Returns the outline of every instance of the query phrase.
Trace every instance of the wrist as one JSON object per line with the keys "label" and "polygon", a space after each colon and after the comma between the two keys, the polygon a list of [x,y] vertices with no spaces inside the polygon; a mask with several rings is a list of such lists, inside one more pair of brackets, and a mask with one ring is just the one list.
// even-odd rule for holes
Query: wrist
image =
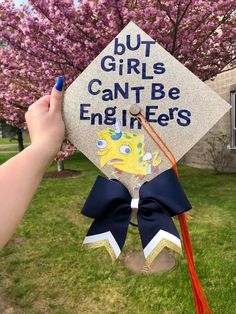
{"label": "wrist", "polygon": [[50,147],[50,144],[42,143],[31,143],[31,144],[28,148],[37,155],[37,156],[45,166],[49,165],[54,159],[56,157],[57,153],[60,149]]}

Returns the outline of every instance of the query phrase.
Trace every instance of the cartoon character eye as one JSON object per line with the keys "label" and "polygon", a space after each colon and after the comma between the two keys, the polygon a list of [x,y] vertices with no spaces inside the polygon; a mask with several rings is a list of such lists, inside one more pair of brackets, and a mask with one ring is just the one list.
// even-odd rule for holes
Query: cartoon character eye
{"label": "cartoon character eye", "polygon": [[131,148],[127,145],[124,145],[120,146],[120,147],[119,151],[120,149],[120,153],[125,154],[129,154],[131,152]]}
{"label": "cartoon character eye", "polygon": [[104,140],[98,140],[96,144],[96,145],[99,149],[103,149],[107,146],[107,142]]}

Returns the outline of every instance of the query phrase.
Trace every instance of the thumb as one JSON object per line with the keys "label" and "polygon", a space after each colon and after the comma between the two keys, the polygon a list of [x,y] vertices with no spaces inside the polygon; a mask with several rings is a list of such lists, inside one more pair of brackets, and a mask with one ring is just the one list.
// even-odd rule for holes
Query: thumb
{"label": "thumb", "polygon": [[54,112],[61,112],[62,108],[62,107],[64,92],[63,90],[64,80],[63,76],[58,76],[56,83],[52,90],[50,100],[50,107],[49,111]]}

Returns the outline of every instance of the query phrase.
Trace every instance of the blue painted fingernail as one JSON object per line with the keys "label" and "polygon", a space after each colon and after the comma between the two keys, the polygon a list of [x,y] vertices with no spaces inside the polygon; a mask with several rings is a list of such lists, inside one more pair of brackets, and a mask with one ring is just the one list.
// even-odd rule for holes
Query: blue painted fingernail
{"label": "blue painted fingernail", "polygon": [[57,91],[62,91],[63,88],[64,78],[63,76],[58,76],[57,79],[55,87]]}

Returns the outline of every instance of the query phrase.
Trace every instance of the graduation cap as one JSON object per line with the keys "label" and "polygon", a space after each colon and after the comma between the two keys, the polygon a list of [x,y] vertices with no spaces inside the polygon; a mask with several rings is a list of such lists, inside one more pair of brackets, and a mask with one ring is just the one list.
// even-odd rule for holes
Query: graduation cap
{"label": "graduation cap", "polygon": [[163,248],[167,247],[181,253],[181,244],[180,237],[171,217],[178,215],[192,283],[196,308],[199,313],[211,313],[195,271],[190,239],[185,214],[191,207],[178,179],[177,163],[210,129],[231,107],[220,97],[136,25],[131,21],[90,64],[66,90],[64,100],[64,116],[67,138],[104,173],[107,177],[98,177],[82,209],[83,214],[94,219],[83,244],[92,247],[105,246],[114,260],[119,256],[124,245],[133,208],[137,210],[137,219],[144,255],[148,265],[151,265]]}

